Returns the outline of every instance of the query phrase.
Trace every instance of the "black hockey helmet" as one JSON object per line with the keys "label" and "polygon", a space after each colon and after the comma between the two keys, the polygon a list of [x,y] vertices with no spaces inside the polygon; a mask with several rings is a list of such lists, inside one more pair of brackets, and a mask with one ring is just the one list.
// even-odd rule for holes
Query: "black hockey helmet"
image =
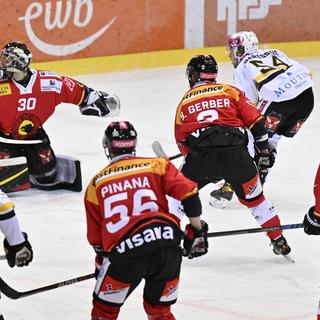
{"label": "black hockey helmet", "polygon": [[127,121],[117,121],[109,124],[105,131],[103,138],[103,147],[108,158],[112,158],[118,155],[132,153],[130,154],[135,154],[135,151],[137,143],[137,133],[135,129],[131,123]]}
{"label": "black hockey helmet", "polygon": [[218,66],[216,61],[212,55],[195,55],[189,62],[186,69],[186,75],[188,79],[191,88],[192,87],[193,87],[196,82],[203,81],[210,81],[215,82],[217,77],[218,71]]}
{"label": "black hockey helmet", "polygon": [[32,60],[32,54],[29,48],[22,42],[15,41],[7,43],[2,49],[1,52],[1,63],[2,67],[6,69],[6,71],[12,73],[22,71],[27,71]]}

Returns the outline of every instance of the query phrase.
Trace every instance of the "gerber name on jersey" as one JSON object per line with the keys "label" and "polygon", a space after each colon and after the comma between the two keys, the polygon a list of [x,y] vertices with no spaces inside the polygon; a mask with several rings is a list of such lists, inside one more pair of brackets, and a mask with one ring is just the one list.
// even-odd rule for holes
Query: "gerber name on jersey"
{"label": "gerber name on jersey", "polygon": [[214,99],[204,100],[194,104],[188,106],[188,110],[189,114],[190,114],[201,111],[210,109],[226,107],[230,107],[230,99],[228,98],[217,98],[219,99]]}
{"label": "gerber name on jersey", "polygon": [[40,82],[41,91],[44,92],[49,92],[51,91],[56,92],[60,94],[61,93],[62,85],[62,81],[60,81],[56,79],[41,79]]}
{"label": "gerber name on jersey", "polygon": [[172,227],[170,226],[158,226],[160,227],[155,227],[147,229],[140,233],[137,233],[131,237],[123,241],[116,247],[117,251],[121,254],[127,251],[143,245],[143,244],[152,242],[158,240],[173,240],[174,238],[174,232]]}

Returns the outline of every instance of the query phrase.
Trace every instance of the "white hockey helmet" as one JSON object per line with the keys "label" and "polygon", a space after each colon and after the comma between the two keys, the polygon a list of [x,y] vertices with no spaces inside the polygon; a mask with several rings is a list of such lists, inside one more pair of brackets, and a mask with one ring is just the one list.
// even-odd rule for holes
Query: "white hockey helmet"
{"label": "white hockey helmet", "polygon": [[232,35],[228,38],[228,42],[227,47],[229,58],[231,59],[232,63],[234,66],[236,68],[246,54],[258,49],[259,45],[259,43],[258,39],[256,35],[253,31],[241,31],[243,32],[238,32]]}
{"label": "white hockey helmet", "polygon": [[30,50],[27,45],[21,42],[17,41],[13,41],[6,44],[2,49],[0,53],[2,67],[6,69],[7,72],[11,72],[13,73],[23,71],[27,71],[31,62],[32,58],[32,54]]}

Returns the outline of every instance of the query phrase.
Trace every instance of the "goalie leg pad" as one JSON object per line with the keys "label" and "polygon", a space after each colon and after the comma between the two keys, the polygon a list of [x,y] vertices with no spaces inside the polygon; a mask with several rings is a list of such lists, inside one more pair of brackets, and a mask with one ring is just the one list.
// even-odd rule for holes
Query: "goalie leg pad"
{"label": "goalie leg pad", "polygon": [[17,158],[0,159],[0,187],[2,191],[7,193],[12,192],[23,190],[30,188],[30,184],[28,168],[27,162],[25,157],[15,157]]}
{"label": "goalie leg pad", "polygon": [[80,161],[72,157],[64,156],[57,156],[56,159],[57,161],[55,169],[56,169],[56,176],[54,182],[43,183],[39,182],[39,178],[38,180],[36,175],[30,175],[30,179],[32,186],[39,189],[51,191],[52,190],[64,189],[79,192],[82,190],[82,179]]}

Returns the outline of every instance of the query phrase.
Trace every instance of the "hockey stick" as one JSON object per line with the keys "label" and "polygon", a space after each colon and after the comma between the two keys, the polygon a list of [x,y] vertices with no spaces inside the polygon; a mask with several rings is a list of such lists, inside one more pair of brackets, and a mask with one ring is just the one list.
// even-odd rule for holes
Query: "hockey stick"
{"label": "hockey stick", "polygon": [[16,157],[12,158],[8,158],[0,159],[0,165],[1,167],[12,166],[24,164],[28,163],[27,162],[26,157]]}
{"label": "hockey stick", "polygon": [[162,157],[166,158],[170,160],[173,160],[178,158],[182,156],[182,154],[180,153],[177,154],[169,157],[165,152],[162,147],[159,141],[154,141],[152,144],[152,148],[154,152],[158,157]]}
{"label": "hockey stick", "polygon": [[233,230],[227,231],[213,232],[207,234],[208,237],[217,237],[226,236],[237,235],[254,233],[265,232],[266,232],[289,229],[294,229],[303,228],[303,223],[299,223],[297,224],[293,224],[283,225],[271,227],[259,228],[245,229]]}
{"label": "hockey stick", "polygon": [[31,290],[22,292],[17,291],[11,287],[0,277],[0,291],[9,298],[14,300],[43,292],[62,287],[70,285],[87,280],[93,278],[94,278],[95,274],[91,273],[86,275],[67,280],[50,285],[49,285]]}
{"label": "hockey stick", "polygon": [[42,140],[22,140],[8,139],[0,136],[0,142],[8,144],[39,144],[43,142]]}

